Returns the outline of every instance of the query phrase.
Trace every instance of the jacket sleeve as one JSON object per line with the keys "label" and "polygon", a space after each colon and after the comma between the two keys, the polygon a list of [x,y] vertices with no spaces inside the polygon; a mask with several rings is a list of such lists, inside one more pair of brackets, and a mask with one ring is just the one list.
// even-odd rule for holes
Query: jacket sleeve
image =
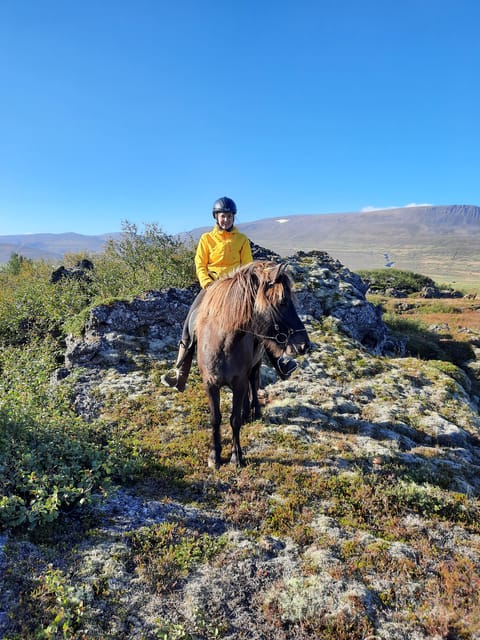
{"label": "jacket sleeve", "polygon": [[209,257],[209,251],[208,244],[202,235],[198,244],[195,257],[195,262],[196,274],[202,289],[206,287],[213,282],[213,280],[208,271]]}
{"label": "jacket sleeve", "polygon": [[248,238],[246,238],[240,252],[240,260],[242,265],[248,264],[249,263],[253,261],[253,259],[250,242]]}

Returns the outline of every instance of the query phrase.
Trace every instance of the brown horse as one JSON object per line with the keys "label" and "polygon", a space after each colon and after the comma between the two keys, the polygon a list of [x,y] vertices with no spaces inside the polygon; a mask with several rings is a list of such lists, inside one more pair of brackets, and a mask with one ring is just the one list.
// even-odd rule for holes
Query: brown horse
{"label": "brown horse", "polygon": [[277,358],[285,354],[304,354],[310,346],[308,335],[294,307],[290,279],[286,272],[286,265],[262,261],[255,261],[236,270],[228,276],[218,280],[207,288],[197,313],[195,325],[198,364],[209,402],[212,437],[209,465],[217,468],[221,465],[220,404],[220,389],[224,386],[230,387],[233,393],[232,410],[230,418],[233,440],[230,462],[243,467],[244,463],[240,442],[240,430],[242,423],[254,416],[260,417],[260,409],[257,395],[260,367],[265,344],[273,356]]}

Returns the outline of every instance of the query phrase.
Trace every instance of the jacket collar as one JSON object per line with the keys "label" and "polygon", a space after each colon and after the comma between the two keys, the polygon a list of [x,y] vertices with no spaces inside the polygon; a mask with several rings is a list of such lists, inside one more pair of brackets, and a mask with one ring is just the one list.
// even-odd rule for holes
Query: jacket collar
{"label": "jacket collar", "polygon": [[213,229],[213,232],[222,235],[226,233],[230,234],[235,233],[237,232],[237,228],[234,226],[231,227],[230,230],[222,230],[216,223]]}

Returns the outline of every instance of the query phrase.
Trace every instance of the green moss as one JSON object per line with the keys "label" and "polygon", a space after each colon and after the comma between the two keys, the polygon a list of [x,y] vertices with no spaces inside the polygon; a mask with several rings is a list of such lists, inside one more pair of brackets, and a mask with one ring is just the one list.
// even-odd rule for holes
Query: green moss
{"label": "green moss", "polygon": [[140,574],[148,583],[153,590],[159,593],[169,592],[179,587],[181,583],[196,565],[210,561],[226,547],[228,539],[224,536],[214,537],[206,533],[201,533],[190,528],[179,522],[168,522],[145,527],[136,531],[129,536],[132,558]]}

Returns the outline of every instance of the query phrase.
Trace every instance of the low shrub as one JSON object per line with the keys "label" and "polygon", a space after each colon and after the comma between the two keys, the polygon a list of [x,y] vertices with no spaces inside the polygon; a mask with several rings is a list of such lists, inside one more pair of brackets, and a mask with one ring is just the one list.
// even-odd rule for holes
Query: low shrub
{"label": "low shrub", "polygon": [[0,390],[0,526],[34,529],[53,521],[66,509],[90,501],[94,493],[102,490],[108,480],[133,473],[135,460],[121,438],[117,438],[112,426],[84,422],[71,408],[68,385],[51,385],[50,376],[56,365],[56,344],[48,340],[41,343],[33,343],[22,349],[11,347],[0,350],[0,367],[2,374]]}
{"label": "low shrub", "polygon": [[[77,334],[89,308],[113,299],[130,299],[149,290],[159,290],[171,287],[186,287],[195,281],[193,249],[190,245],[166,234],[155,224],[146,225],[141,233],[135,225],[124,222],[121,239],[117,241],[111,240],[106,246],[104,253],[93,257],[94,269],[88,272],[88,278],[65,277],[54,283],[50,281],[52,273],[52,265],[44,261],[34,261],[12,256],[10,263],[0,270],[0,345],[23,345],[34,339],[52,336],[60,340],[73,328]],[[82,257],[67,255],[64,260],[68,264]]]}
{"label": "low shrub", "polygon": [[369,292],[374,293],[377,291],[384,291],[389,288],[402,290],[408,293],[413,293],[421,291],[425,287],[434,287],[435,283],[431,278],[412,272],[388,268],[383,269],[369,270],[360,270],[358,273],[364,281],[369,283]]}
{"label": "low shrub", "polygon": [[134,561],[140,575],[144,577],[152,589],[160,594],[174,590],[196,565],[207,562],[223,550],[227,543],[226,538],[221,536],[217,538],[188,528],[179,522],[167,522],[139,529],[130,536],[130,542]]}
{"label": "low shrub", "polygon": [[171,287],[185,287],[196,281],[194,269],[193,247],[165,233],[156,224],[147,224],[141,233],[136,225],[124,221],[121,239],[117,241],[110,240],[107,244],[104,252],[95,259],[95,269],[93,273],[93,286],[97,301],[109,298],[130,298],[150,290],[159,290]]}

